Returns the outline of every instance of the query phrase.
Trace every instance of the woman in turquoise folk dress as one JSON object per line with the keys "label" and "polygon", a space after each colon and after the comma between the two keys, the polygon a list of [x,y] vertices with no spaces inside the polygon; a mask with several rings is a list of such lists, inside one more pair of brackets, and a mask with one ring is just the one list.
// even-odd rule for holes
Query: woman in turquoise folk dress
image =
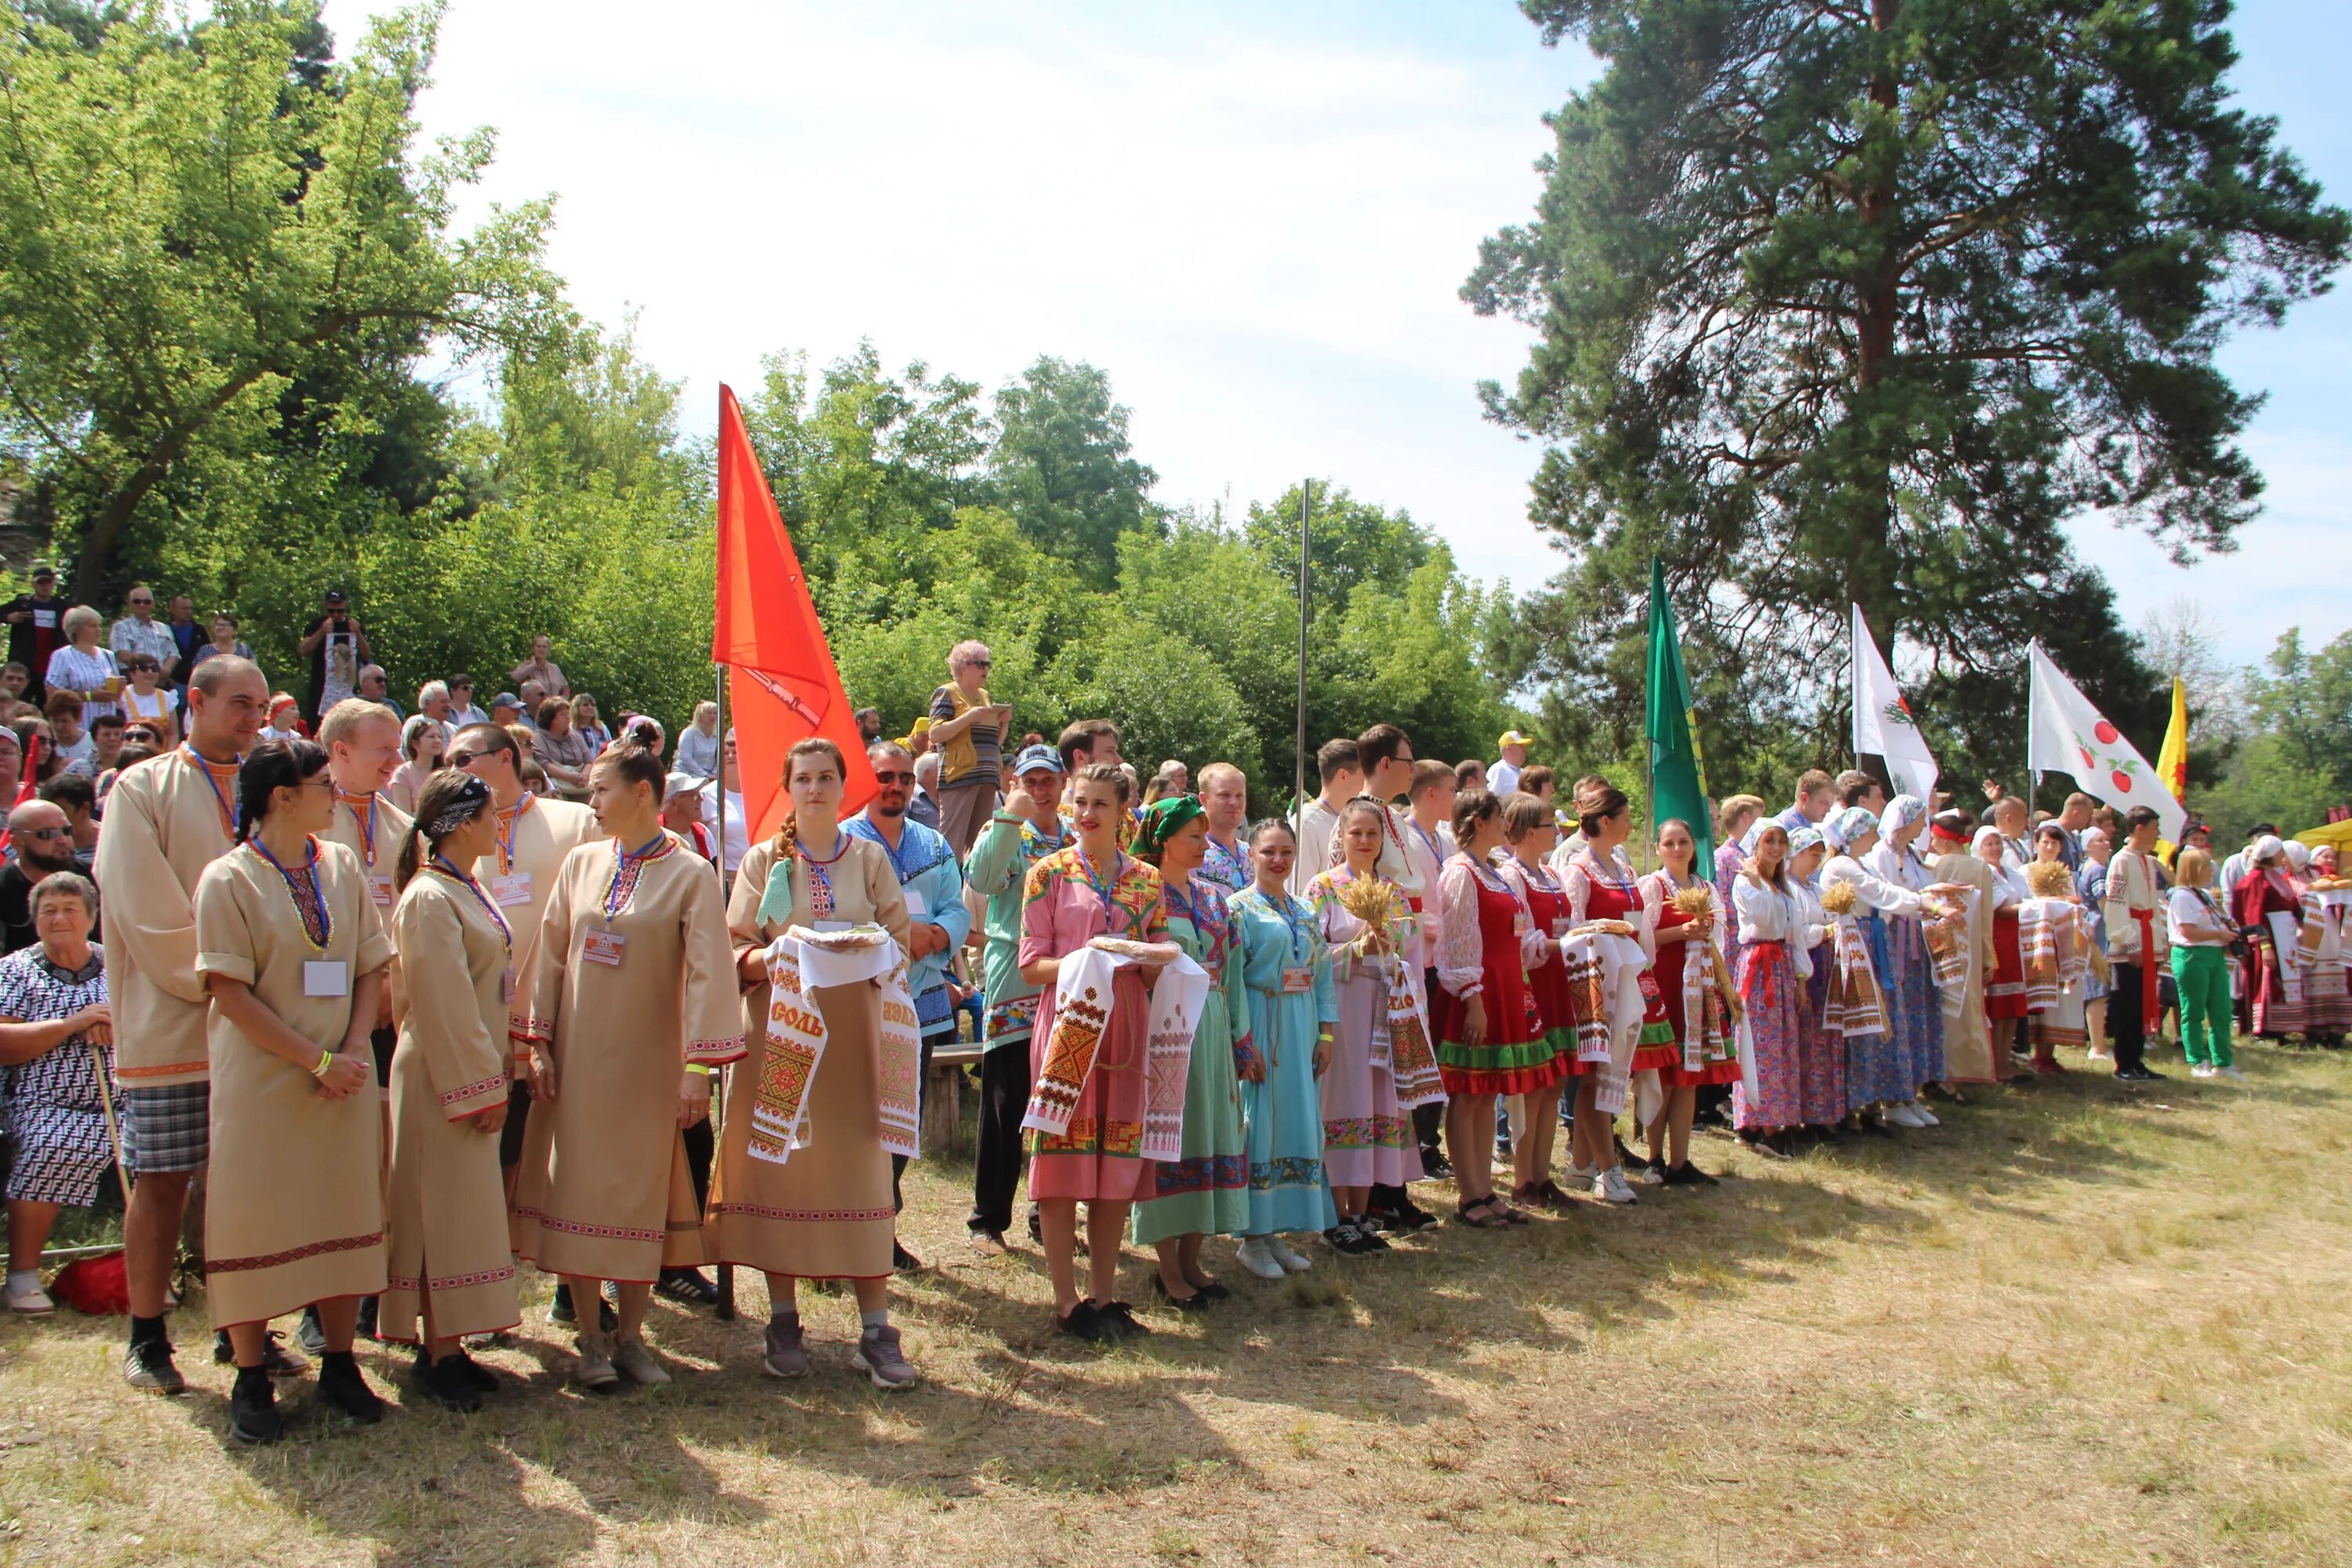
{"label": "woman in turquoise folk dress", "polygon": [[1249,1222],[1238,1255],[1244,1266],[1264,1279],[1310,1268],[1309,1260],[1285,1244],[1283,1233],[1318,1233],[1337,1226],[1337,1215],[1323,1169],[1320,1076],[1328,1064],[1338,1012],[1328,952],[1310,908],[1286,891],[1297,846],[1288,825],[1275,817],[1260,824],[1251,837],[1255,884],[1231,901],[1241,952],[1255,1060],[1244,1071],[1243,1104],[1248,1119]]}
{"label": "woman in turquoise folk dress", "polygon": [[1153,1190],[1133,1209],[1135,1241],[1156,1247],[1160,1262],[1156,1293],[1180,1310],[1192,1310],[1228,1297],[1231,1291],[1202,1268],[1199,1258],[1205,1235],[1245,1233],[1250,1215],[1240,1063],[1254,1059],[1240,955],[1224,890],[1200,875],[1209,843],[1207,816],[1198,798],[1183,795],[1147,806],[1134,848],[1138,857],[1160,869],[1169,934],[1212,978],[1190,1057],[1181,1160],[1155,1162]]}

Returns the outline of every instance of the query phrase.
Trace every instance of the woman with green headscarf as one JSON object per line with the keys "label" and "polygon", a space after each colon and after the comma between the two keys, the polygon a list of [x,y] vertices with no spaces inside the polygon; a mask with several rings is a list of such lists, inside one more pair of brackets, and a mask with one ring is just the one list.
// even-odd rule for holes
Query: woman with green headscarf
{"label": "woman with green headscarf", "polygon": [[1195,1310],[1231,1293],[1202,1268],[1199,1255],[1205,1235],[1245,1232],[1249,1215],[1245,1141],[1240,1088],[1244,1062],[1252,1061],[1246,990],[1241,979],[1238,936],[1223,889],[1196,874],[1207,853],[1209,822],[1200,799],[1189,795],[1160,800],[1145,809],[1134,848],[1138,857],[1160,869],[1169,935],[1212,979],[1190,1058],[1181,1160],[1156,1162],[1154,1187],[1134,1209],[1135,1240],[1157,1247],[1160,1263],[1156,1291],[1178,1310]]}

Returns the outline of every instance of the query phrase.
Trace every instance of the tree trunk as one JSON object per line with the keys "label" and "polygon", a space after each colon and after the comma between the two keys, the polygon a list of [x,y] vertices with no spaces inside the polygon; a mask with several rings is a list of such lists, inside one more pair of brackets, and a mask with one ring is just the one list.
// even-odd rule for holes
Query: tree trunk
{"label": "tree trunk", "polygon": [[[1895,351],[1899,293],[1899,260],[1894,239],[1884,232],[1890,225],[1896,195],[1891,168],[1880,165],[1858,194],[1858,211],[1866,231],[1864,270],[1857,279],[1857,395],[1853,411],[1863,416],[1868,449],[1863,471],[1855,475],[1846,553],[1849,596],[1892,646],[1898,618],[1893,612],[1894,585],[1888,579],[1894,506],[1893,463],[1873,405]],[[1899,80],[1883,57],[1873,71],[1867,92],[1872,105],[1891,118],[1900,111]],[[1902,0],[1873,0],[1871,27],[1883,43],[1898,16]],[[1892,146],[1882,150],[1891,159]]]}

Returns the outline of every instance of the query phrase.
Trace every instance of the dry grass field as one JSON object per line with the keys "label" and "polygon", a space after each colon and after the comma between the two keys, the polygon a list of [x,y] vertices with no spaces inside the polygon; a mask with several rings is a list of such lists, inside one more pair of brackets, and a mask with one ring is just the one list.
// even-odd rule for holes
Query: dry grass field
{"label": "dry grass field", "polygon": [[[193,1390],[178,1401],[134,1395],[118,1381],[121,1322],[59,1318],[0,1325],[0,1563],[982,1563],[2346,1564],[2352,1545],[2352,1057],[2252,1049],[2247,1087],[2174,1080],[2131,1093],[2099,1073],[1980,1097],[1936,1131],[1844,1144],[1769,1167],[1719,1138],[1701,1140],[1701,1163],[1737,1173],[1714,1192],[1646,1190],[1635,1211],[1580,1210],[1508,1235],[1441,1227],[1383,1258],[1336,1259],[1271,1287],[1227,1271],[1238,1298],[1202,1324],[1154,1311],[1155,1338],[1102,1355],[1051,1334],[1038,1258],[970,1258],[961,1242],[962,1167],[919,1164],[906,1234],[934,1268],[902,1284],[900,1320],[925,1384],[899,1397],[875,1394],[845,1366],[856,1319],[845,1297],[812,1304],[815,1377],[782,1385],[759,1373],[756,1282],[733,1326],[657,1304],[653,1333],[682,1374],[672,1389],[589,1398],[569,1389],[538,1279],[530,1347],[491,1358],[520,1384],[471,1421],[413,1405],[370,1431],[330,1430],[293,1386],[294,1437],[270,1451],[242,1452],[225,1436],[227,1371],[209,1362],[199,1304],[176,1322]],[[362,1359],[394,1391],[396,1360],[371,1348]],[[1148,1300],[1139,1256],[1126,1294]]]}

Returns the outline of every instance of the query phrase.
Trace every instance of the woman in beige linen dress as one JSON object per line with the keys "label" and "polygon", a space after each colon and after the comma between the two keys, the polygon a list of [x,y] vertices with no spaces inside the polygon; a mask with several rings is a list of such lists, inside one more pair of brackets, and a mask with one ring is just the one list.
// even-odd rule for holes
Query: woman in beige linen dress
{"label": "woman in beige linen dress", "polygon": [[470,868],[496,847],[499,826],[489,785],[469,773],[449,770],[433,775],[420,795],[418,818],[405,830],[392,865],[401,892],[391,921],[403,978],[391,1086],[392,1131],[388,1210],[389,1282],[378,1315],[382,1338],[420,1345],[415,1380],[421,1393],[449,1409],[475,1411],[498,1379],[467,1355],[459,1338],[518,1327],[520,1311],[498,1152],[508,1109],[508,994],[514,982],[510,926]]}
{"label": "woman in beige linen dress", "polygon": [[[915,1380],[887,1316],[894,1226],[891,1161],[881,1142],[877,1082],[882,992],[873,981],[818,988],[813,995],[827,1028],[825,1048],[804,1104],[803,1147],[783,1164],[751,1155],[751,1114],[771,1047],[764,1032],[772,1001],[765,950],[793,925],[819,931],[877,923],[904,949],[909,935],[905,900],[882,847],[838,831],[845,766],[831,742],[809,739],[788,755],[785,782],[793,810],[779,834],[746,851],[730,900],[730,925],[740,977],[748,987],[741,1014],[751,1054],[732,1077],[709,1207],[713,1253],[717,1259],[765,1271],[772,1302],[763,1364],[773,1376],[799,1377],[810,1371],[795,1297],[800,1278],[851,1279],[863,1321],[856,1363],[878,1387],[896,1390]],[[789,900],[769,884],[788,873]]]}
{"label": "woman in beige linen dress", "polygon": [[240,844],[205,868],[194,896],[197,961],[213,1003],[208,1029],[211,1153],[206,1204],[207,1300],[215,1325],[228,1331],[238,1372],[231,1398],[232,1431],[243,1442],[271,1442],[283,1433],[263,1363],[269,1320],[315,1303],[326,1342],[318,1384],[318,1401],[363,1423],[381,1419],[383,1405],[362,1379],[351,1352],[359,1300],[384,1288],[383,1128],[370,1036],[391,951],[357,858],[341,846],[320,842],[334,805],[325,752],[306,740],[258,744],[244,760],[238,778]]}
{"label": "woman in beige linen dress", "polygon": [[[664,774],[653,753],[625,741],[608,749],[591,768],[590,805],[610,841],[580,845],[566,856],[549,896],[531,978],[529,1037],[534,1100],[513,1206],[514,1251],[544,1270],[562,1276],[581,1310],[579,1380],[584,1387],[668,1383],[669,1375],[643,1342],[642,1328],[652,1287],[662,1266],[701,1263],[700,1223],[680,1131],[709,1112],[708,1068],[742,1056],[741,1021],[718,872],[657,821]],[[617,1282],[617,1339],[591,1325],[588,1311],[606,1279]]]}

